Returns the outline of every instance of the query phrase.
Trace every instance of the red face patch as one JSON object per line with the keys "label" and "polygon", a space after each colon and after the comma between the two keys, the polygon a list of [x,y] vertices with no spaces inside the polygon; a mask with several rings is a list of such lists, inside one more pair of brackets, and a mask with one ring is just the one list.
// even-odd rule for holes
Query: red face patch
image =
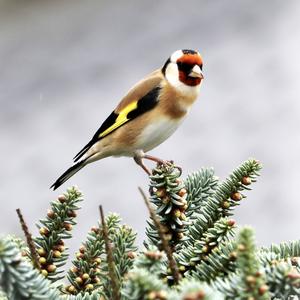
{"label": "red face patch", "polygon": [[177,63],[179,71],[179,80],[185,84],[191,86],[195,86],[200,84],[201,80],[201,78],[188,76],[191,71],[192,68],[196,65],[202,66],[202,58],[197,54],[185,54],[177,60]]}
{"label": "red face patch", "polygon": [[197,65],[201,65],[203,64],[201,56],[197,54],[184,54],[184,55],[180,57],[177,61],[177,63],[184,63],[193,66],[199,64]]}

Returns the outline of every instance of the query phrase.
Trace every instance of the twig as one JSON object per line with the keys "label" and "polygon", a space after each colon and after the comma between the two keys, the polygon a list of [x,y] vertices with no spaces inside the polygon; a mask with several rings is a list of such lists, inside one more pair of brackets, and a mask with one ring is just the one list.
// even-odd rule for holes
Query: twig
{"label": "twig", "polygon": [[111,244],[109,240],[108,232],[107,227],[105,221],[102,205],[99,206],[101,220],[103,232],[104,242],[105,240],[105,246],[107,257],[109,275],[111,280],[111,284],[113,297],[114,300],[120,300],[120,288],[119,284],[115,270],[115,265],[112,250]]}
{"label": "twig", "polygon": [[173,257],[171,249],[164,233],[162,226],[157,217],[157,216],[154,211],[150,204],[149,200],[142,189],[139,186],[138,188],[142,196],[149,211],[151,217],[157,229],[160,238],[162,242],[162,246],[164,250],[165,251],[169,262],[169,266],[175,283],[176,284],[179,282],[180,276],[176,262]]}
{"label": "twig", "polygon": [[29,247],[30,252],[34,267],[40,270],[40,266],[37,253],[36,250],[32,237],[32,236],[29,231],[28,227],[24,219],[20,209],[18,208],[16,211],[18,215],[22,229],[25,235],[28,247]]}

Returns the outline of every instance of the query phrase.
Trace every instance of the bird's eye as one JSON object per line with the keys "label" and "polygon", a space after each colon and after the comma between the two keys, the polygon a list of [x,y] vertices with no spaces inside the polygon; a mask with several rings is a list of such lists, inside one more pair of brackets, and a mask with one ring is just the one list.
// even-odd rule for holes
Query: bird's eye
{"label": "bird's eye", "polygon": [[191,69],[191,65],[187,63],[181,62],[177,62],[177,63],[179,70],[185,71],[189,71]]}

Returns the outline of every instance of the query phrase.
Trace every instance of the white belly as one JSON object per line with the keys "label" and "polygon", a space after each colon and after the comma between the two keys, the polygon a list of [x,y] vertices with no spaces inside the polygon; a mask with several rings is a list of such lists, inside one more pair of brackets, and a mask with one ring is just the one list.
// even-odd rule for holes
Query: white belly
{"label": "white belly", "polygon": [[182,121],[183,118],[179,120],[174,121],[167,118],[163,118],[158,121],[150,125],[149,125],[143,130],[138,139],[137,148],[142,150],[146,152],[154,148],[163,142],[169,137],[173,134]]}

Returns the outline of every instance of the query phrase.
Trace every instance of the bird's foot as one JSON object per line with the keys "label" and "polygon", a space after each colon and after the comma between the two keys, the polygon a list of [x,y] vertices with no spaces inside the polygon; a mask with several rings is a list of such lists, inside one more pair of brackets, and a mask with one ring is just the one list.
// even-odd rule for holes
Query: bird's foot
{"label": "bird's foot", "polygon": [[[134,154],[134,157],[133,157],[136,163],[141,167],[142,167],[145,172],[150,176],[152,173],[145,165],[143,162],[143,159],[147,159],[155,162],[159,165],[162,165],[167,168],[174,165],[174,163],[173,161],[163,160],[159,158],[146,154],[141,150],[137,150]],[[178,168],[180,172],[181,173],[182,173],[182,169],[180,167],[176,166],[176,168]]]}

